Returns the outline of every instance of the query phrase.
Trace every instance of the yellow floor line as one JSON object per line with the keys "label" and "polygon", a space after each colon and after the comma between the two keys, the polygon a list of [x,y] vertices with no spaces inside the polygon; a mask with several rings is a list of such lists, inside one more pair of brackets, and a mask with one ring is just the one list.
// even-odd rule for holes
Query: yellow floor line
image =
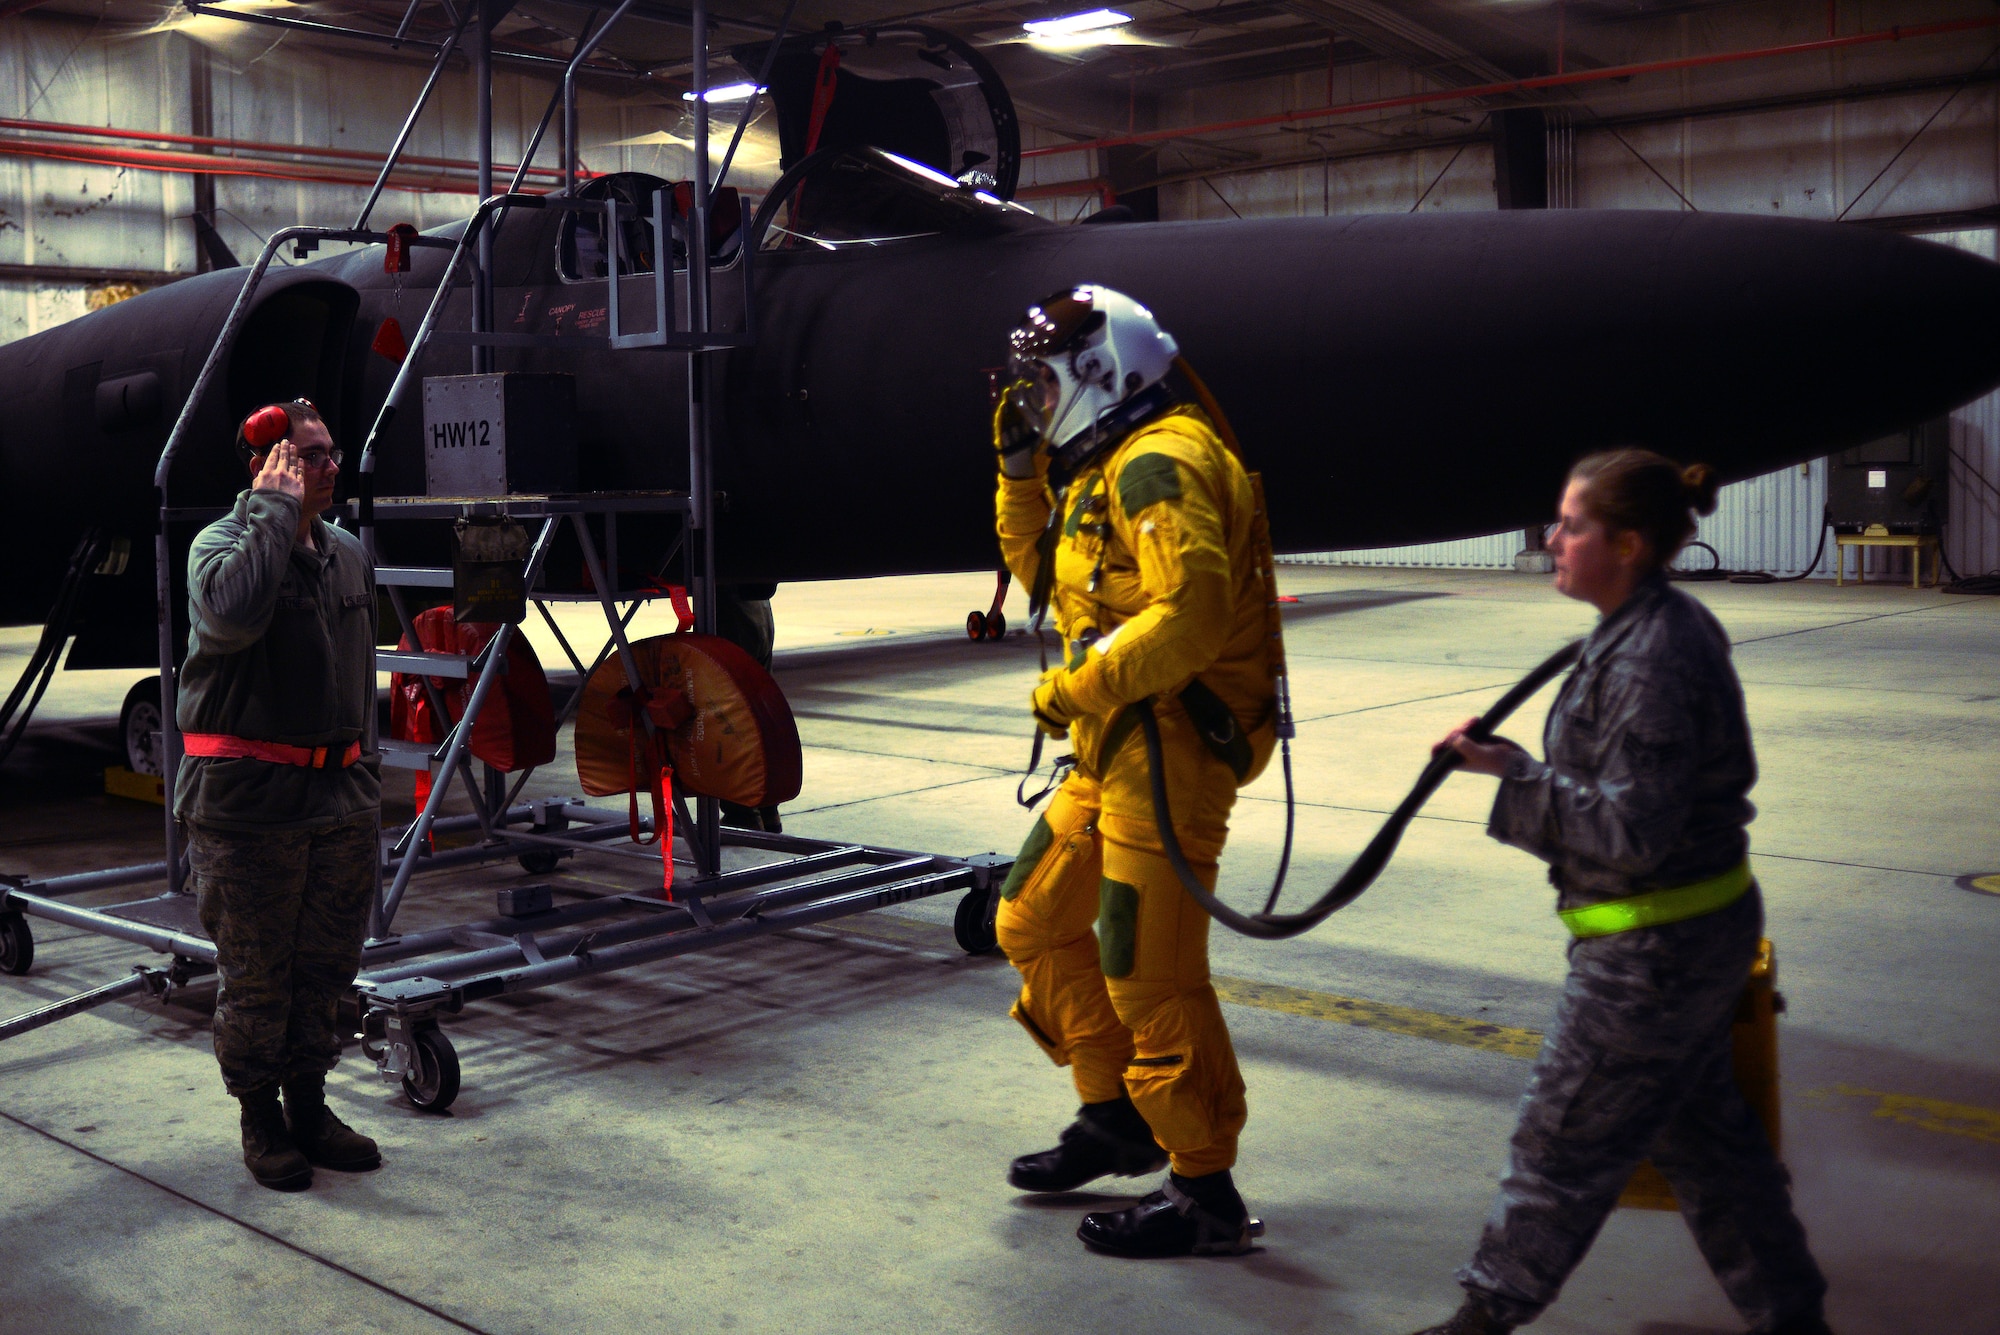
{"label": "yellow floor line", "polygon": [[2000,1144],[2000,1110],[1841,1084],[1836,1084],[1828,1092],[1841,1096],[1876,1100],[1872,1116],[1906,1124],[1930,1131]]}
{"label": "yellow floor line", "polygon": [[[1540,1049],[1542,1034],[1538,1031],[1508,1027],[1473,1019],[1253,980],[1218,975],[1211,978],[1221,1001],[1267,1010],[1405,1035],[1522,1059],[1532,1059]],[[948,948],[942,927],[889,918],[858,919],[818,924],[819,929],[917,947]]]}
{"label": "yellow floor line", "polygon": [[1234,977],[1214,976],[1212,981],[1221,1000],[1262,1009],[1379,1030],[1531,1060],[1538,1053],[1543,1036],[1537,1031],[1503,1026],[1479,1020]]}

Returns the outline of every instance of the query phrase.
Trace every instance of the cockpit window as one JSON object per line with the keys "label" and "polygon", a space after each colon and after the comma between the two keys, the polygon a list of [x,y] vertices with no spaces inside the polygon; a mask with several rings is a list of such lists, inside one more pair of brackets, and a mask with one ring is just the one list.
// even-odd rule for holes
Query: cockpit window
{"label": "cockpit window", "polygon": [[1048,225],[1030,211],[1002,200],[973,182],[963,184],[927,166],[876,148],[851,150],[804,162],[778,184],[760,212],[760,251],[836,250],[877,247],[943,234],[979,235]]}

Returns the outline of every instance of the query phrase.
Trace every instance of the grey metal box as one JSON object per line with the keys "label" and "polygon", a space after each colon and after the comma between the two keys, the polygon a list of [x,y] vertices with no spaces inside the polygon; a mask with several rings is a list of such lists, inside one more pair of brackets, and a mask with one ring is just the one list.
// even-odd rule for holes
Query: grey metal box
{"label": "grey metal box", "polygon": [[431,496],[496,497],[511,494],[560,494],[577,490],[577,428],[573,377],[565,374],[508,372],[486,375],[427,377],[424,382],[424,432],[427,491]]}

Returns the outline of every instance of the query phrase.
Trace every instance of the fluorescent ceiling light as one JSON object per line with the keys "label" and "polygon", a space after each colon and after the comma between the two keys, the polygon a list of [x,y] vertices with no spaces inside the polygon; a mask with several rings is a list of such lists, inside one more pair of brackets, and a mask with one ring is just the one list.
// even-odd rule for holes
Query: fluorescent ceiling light
{"label": "fluorescent ceiling light", "polygon": [[[704,100],[710,103],[720,103],[741,101],[763,90],[753,83],[742,82],[709,89],[705,95]],[[692,102],[696,100],[694,92],[690,91],[683,94],[684,101]]]}
{"label": "fluorescent ceiling light", "polygon": [[1041,37],[1059,37],[1117,27],[1131,22],[1131,16],[1105,8],[1051,19],[1023,23],[1024,30]]}

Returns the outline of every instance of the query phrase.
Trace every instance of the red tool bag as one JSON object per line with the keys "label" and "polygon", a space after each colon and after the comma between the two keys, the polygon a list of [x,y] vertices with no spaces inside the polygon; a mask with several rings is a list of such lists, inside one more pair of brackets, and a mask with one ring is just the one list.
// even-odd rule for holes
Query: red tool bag
{"label": "red tool bag", "polygon": [[[556,742],[553,705],[543,668],[527,639],[516,632],[508,646],[505,667],[489,692],[467,742],[472,756],[498,770],[510,772],[546,764],[556,757]],[[401,740],[434,746],[443,740],[447,726],[434,717],[420,675],[394,673],[391,684],[391,736]],[[405,636],[399,647],[406,651],[416,647],[429,652],[477,655],[500,629],[497,623],[455,623],[451,606],[428,609],[414,619],[421,646],[412,646]],[[430,678],[443,697],[454,724],[463,717],[475,679]]]}

